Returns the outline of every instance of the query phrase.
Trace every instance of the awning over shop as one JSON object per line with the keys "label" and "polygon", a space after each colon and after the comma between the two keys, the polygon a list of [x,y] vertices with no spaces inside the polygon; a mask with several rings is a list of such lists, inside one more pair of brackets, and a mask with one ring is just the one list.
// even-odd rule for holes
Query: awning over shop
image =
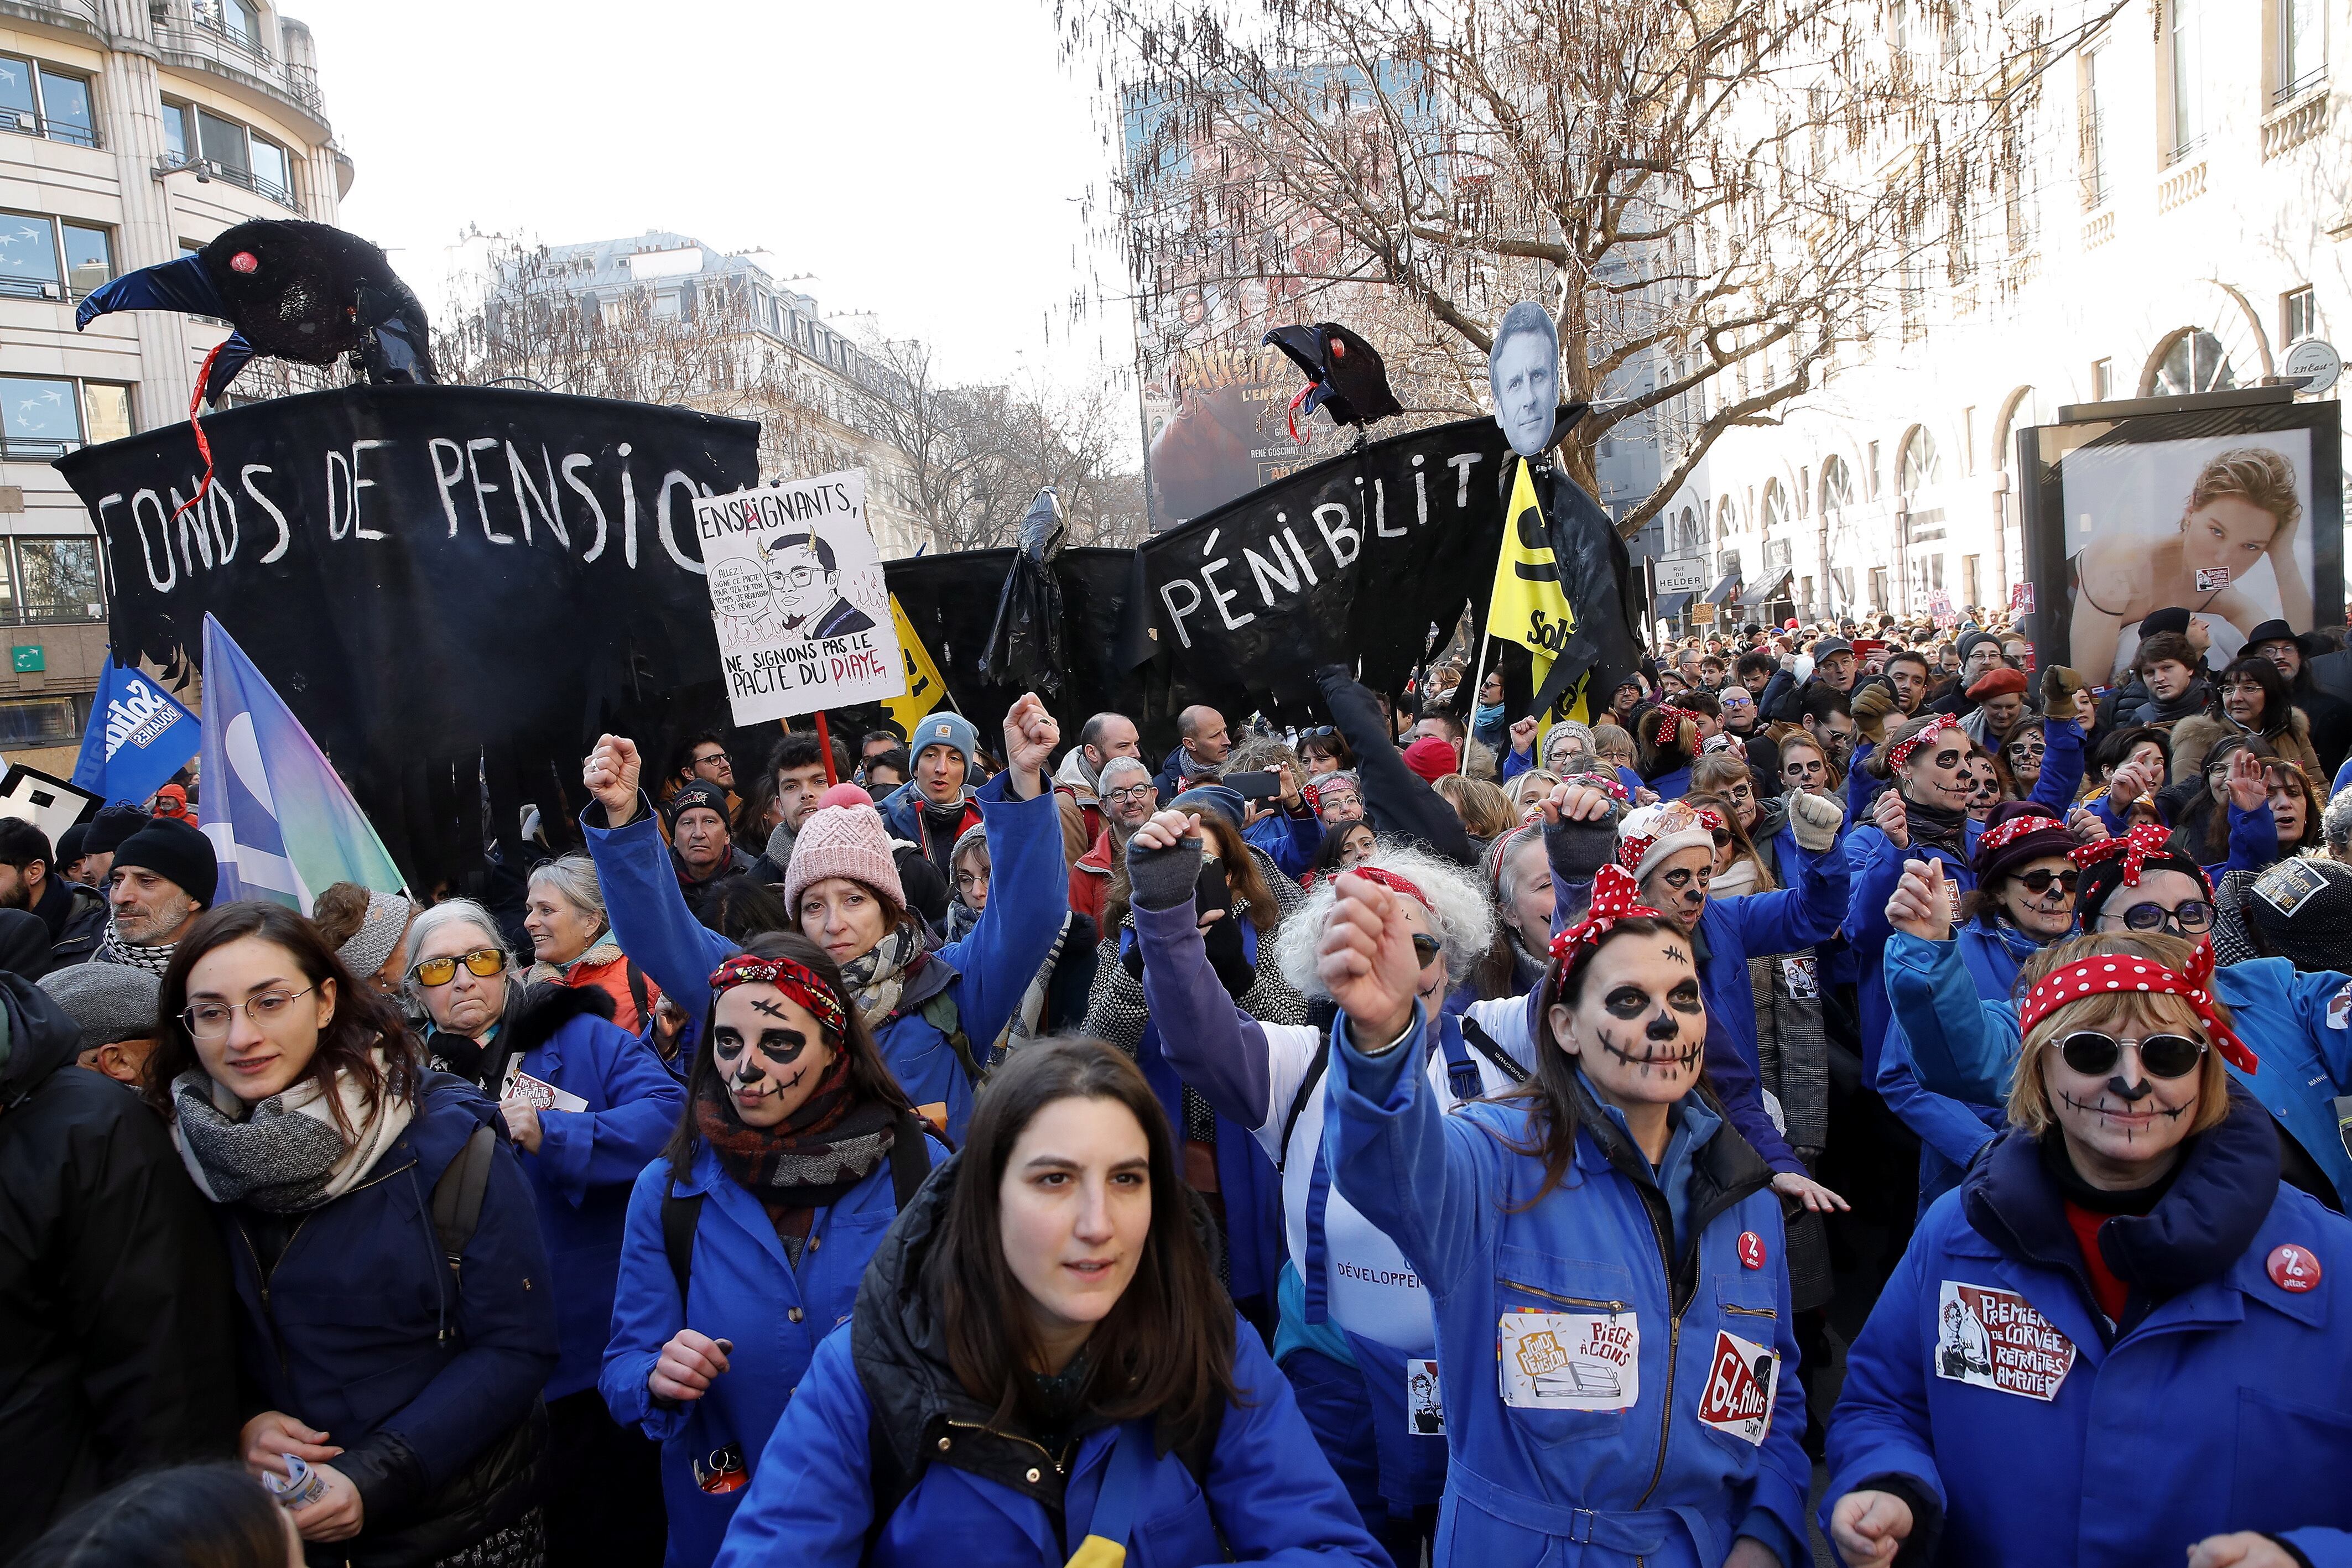
{"label": "awning over shop", "polygon": [[1735,571],[1726,574],[1705,596],[1705,601],[1719,605],[1727,601],[1739,586],[1741,574]]}
{"label": "awning over shop", "polygon": [[1751,603],[1768,604],[1777,599],[1784,597],[1792,574],[1792,569],[1783,568],[1770,573],[1759,590],[1752,594],[1743,591],[1743,600]]}
{"label": "awning over shop", "polygon": [[1661,594],[1656,601],[1655,615],[1659,618],[1670,618],[1679,615],[1688,604],[1697,598],[1696,591],[1685,591]]}

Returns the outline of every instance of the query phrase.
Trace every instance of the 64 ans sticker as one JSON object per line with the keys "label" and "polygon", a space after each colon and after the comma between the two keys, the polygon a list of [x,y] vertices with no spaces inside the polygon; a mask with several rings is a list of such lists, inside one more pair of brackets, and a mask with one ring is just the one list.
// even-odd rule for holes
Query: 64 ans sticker
{"label": "64 ans sticker", "polygon": [[1778,1351],[1719,1330],[1697,1417],[1702,1423],[1760,1447],[1770,1426],[1780,1359]]}
{"label": "64 ans sticker", "polygon": [[2053,1400],[2078,1355],[2073,1343],[2020,1295],[2011,1291],[1948,1280],[1940,1283],[1934,1365],[1939,1377],[2046,1402]]}

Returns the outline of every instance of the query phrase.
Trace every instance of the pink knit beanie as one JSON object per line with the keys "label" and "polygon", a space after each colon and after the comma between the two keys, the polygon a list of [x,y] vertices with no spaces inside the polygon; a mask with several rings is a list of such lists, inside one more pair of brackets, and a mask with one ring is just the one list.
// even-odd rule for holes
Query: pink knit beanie
{"label": "pink knit beanie", "polygon": [[812,884],[835,876],[852,879],[868,885],[901,912],[908,903],[893,856],[889,836],[878,810],[870,803],[821,808],[811,813],[800,828],[786,872],[784,895],[786,905],[798,919],[800,895]]}

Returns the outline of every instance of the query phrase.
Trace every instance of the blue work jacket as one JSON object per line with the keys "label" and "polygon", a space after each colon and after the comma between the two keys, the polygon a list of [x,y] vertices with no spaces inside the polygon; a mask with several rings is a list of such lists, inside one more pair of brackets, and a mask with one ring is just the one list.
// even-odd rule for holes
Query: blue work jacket
{"label": "blue work jacket", "polygon": [[[598,1385],[615,1419],[662,1443],[661,1484],[668,1522],[667,1568],[699,1568],[712,1561],[747,1490],[706,1494],[694,1479],[694,1462],[732,1444],[754,1469],[820,1343],[851,1312],[860,1278],[898,1208],[887,1159],[836,1204],[816,1211],[796,1270],[759,1199],[723,1171],[714,1152],[704,1144],[675,1192],[705,1198],[695,1233],[686,1301],[681,1302],[665,1244],[662,1210],[671,1175],[667,1159],[645,1166],[629,1198],[626,1234]],[[662,1347],[683,1327],[733,1343],[730,1364],[702,1398],[677,1406],[656,1403],[647,1383]],[[929,1151],[934,1166],[945,1153],[934,1143]]]}
{"label": "blue work jacket", "polygon": [[[1912,1066],[1902,1005],[1890,1003],[1892,1013],[1873,1084],[1888,1107],[1921,1141],[1918,1207],[1921,1212],[1955,1184],[1972,1158],[2006,1122],[2000,1103],[1969,1103],[1929,1092],[1919,1083]],[[1972,991],[1954,986],[1948,994],[1939,993],[1937,1005],[1969,1009],[1979,999],[2007,1001],[2024,962],[2039,947],[2026,933],[1978,916],[1960,926],[1953,940]]]}
{"label": "blue work jacket", "polygon": [[[908,975],[897,1009],[873,1031],[881,1055],[910,1099],[960,1140],[971,1115],[972,1086],[946,1034],[920,1011],[922,1001],[944,992],[955,1004],[958,1025],[976,1053],[989,1050],[1048,956],[1068,910],[1068,870],[1064,861],[1058,806],[1049,788],[1025,802],[1009,798],[1007,773],[999,773],[974,799],[985,824],[993,870],[990,903],[969,936],[929,952]],[[741,946],[698,923],[671,875],[649,810],[642,801],[637,815],[619,829],[606,829],[602,806],[592,803],[583,814],[582,824],[604,892],[610,925],[622,948],[694,1019],[709,1010],[709,973]]]}
{"label": "blue work jacket", "polygon": [[[1543,1172],[1525,1103],[1480,1101],[1444,1115],[1424,1072],[1406,1070],[1412,1052],[1360,1053],[1341,1020],[1333,1032],[1325,1138],[1339,1189],[1394,1241],[1431,1294],[1451,1462],[1434,1549],[1438,1565],[1572,1563],[1581,1568],[1717,1568],[1740,1535],[1754,1536],[1788,1563],[1805,1562],[1803,1511],[1810,1479],[1780,1204],[1760,1158],[1719,1124],[1682,1170],[1669,1155],[1666,1179],[1688,1182],[1679,1214],[1654,1180],[1637,1181],[1624,1167],[1647,1161],[1601,1113],[1579,1130],[1575,1162],[1562,1185],[1538,1198]],[[1505,1314],[1549,1314],[1541,1340],[1513,1340],[1513,1354],[1531,1375],[1526,1354],[1595,1335],[1631,1354],[1631,1367],[1558,1357],[1548,1373],[1630,1401],[1617,1409],[1543,1407],[1505,1400]],[[1705,1418],[1744,1403],[1758,1413],[1743,1431]],[[1694,1234],[1671,1265],[1664,1239],[1677,1226]],[[1605,1124],[1621,1151],[1612,1160],[1595,1134]]]}
{"label": "blue work jacket", "polygon": [[[2239,1531],[2278,1534],[2320,1568],[2352,1564],[2352,1225],[2277,1178],[2276,1144],[2249,1107],[2192,1145],[2171,1187],[2148,1217],[2110,1217],[2101,1228],[2103,1254],[2154,1256],[2194,1282],[2171,1294],[2132,1298],[2118,1333],[2090,1295],[2079,1243],[2033,1141],[2012,1132],[1925,1217],[1850,1353],[1843,1389],[1828,1431],[1823,1527],[1838,1498],[1895,1479],[1941,1518],[1915,1519],[1914,1542],[1940,1525],[1940,1563],[2121,1568],[2181,1562],[2198,1541]],[[2303,1292],[2281,1288],[2269,1266],[2280,1247],[2298,1249],[2317,1284]],[[2266,1146],[2252,1150],[2236,1133],[2250,1132]]]}

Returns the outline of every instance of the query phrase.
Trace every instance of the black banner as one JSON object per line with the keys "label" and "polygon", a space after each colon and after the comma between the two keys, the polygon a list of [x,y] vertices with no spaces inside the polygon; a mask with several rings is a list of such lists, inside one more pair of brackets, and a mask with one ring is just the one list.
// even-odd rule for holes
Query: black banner
{"label": "black banner", "polygon": [[716,699],[718,666],[691,501],[757,482],[757,424],[688,411],[518,390],[451,387],[355,387],[239,406],[203,419],[215,466],[212,490],[184,512],[205,466],[186,423],[82,450],[56,464],[92,513],[109,559],[113,648],[173,670],[200,654],[204,614],[216,614],[331,757],[397,860],[425,886],[479,870],[484,776],[492,813],[488,836],[513,844],[520,802],[539,803],[556,827],[583,803],[578,780],[583,737],[614,727],[648,737],[669,730],[671,705]]}
{"label": "black banner", "polygon": [[[1150,631],[1160,651],[1228,716],[1260,708],[1303,724],[1315,713],[1311,670],[1324,663],[1360,664],[1360,679],[1376,692],[1398,693],[1425,656],[1433,625],[1441,642],[1468,603],[1482,628],[1501,540],[1513,455],[1493,420],[1475,417],[1383,440],[1301,470],[1151,539],[1142,547]],[[1606,514],[1557,467],[1545,469],[1543,496],[1547,519],[1578,628],[1597,681],[1615,681],[1634,664],[1632,628],[1639,619],[1624,606],[1625,552]],[[1560,434],[1583,412],[1564,408]],[[1523,685],[1524,660],[1512,664],[1514,687]]]}

